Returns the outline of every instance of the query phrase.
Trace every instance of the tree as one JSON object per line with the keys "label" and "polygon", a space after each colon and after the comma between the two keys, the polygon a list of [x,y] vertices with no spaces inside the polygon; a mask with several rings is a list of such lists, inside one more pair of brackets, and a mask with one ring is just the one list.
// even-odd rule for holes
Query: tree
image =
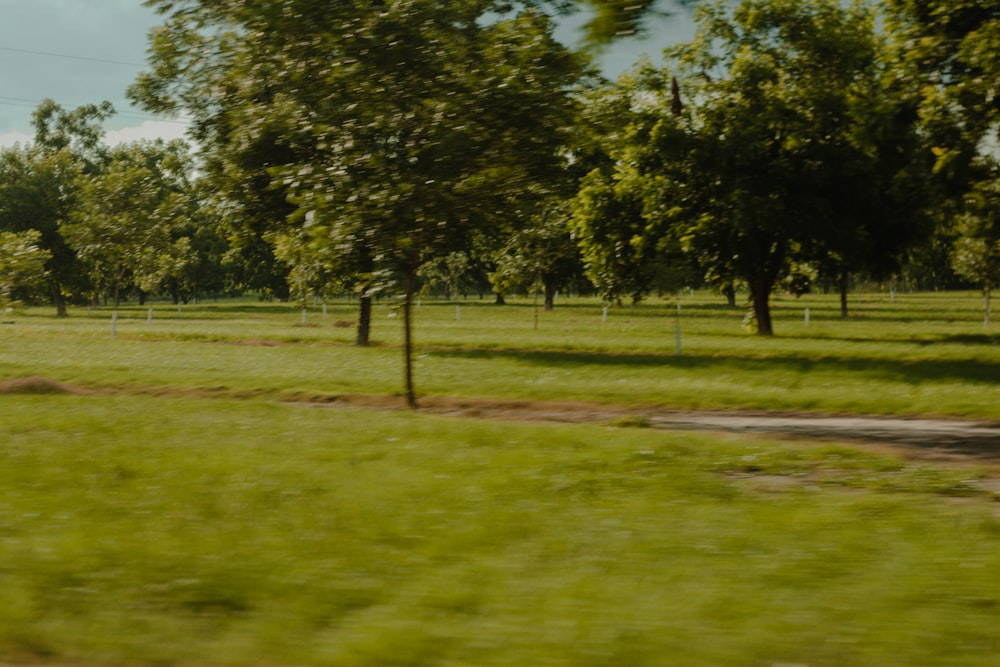
{"label": "tree", "polygon": [[[648,189],[646,213],[653,234],[676,238],[713,282],[724,285],[740,279],[749,286],[756,329],[762,335],[773,334],[769,300],[773,287],[787,274],[794,260],[825,259],[841,273],[884,259],[906,239],[915,205],[898,174],[908,165],[907,139],[912,135],[915,117],[887,84],[873,12],[863,1],[843,5],[835,0],[745,0],[733,9],[725,1],[699,7],[696,40],[669,51],[680,83],[671,74],[644,67],[632,105],[660,110],[659,122],[639,124],[632,134],[627,161],[644,175]],[[681,110],[677,101],[678,88],[686,93],[687,103]],[[879,108],[869,97],[882,100]]]}
{"label": "tree", "polygon": [[514,3],[482,0],[420,1],[384,4],[326,3],[309,0],[233,3],[151,0],[147,4],[168,15],[165,26],[153,37],[153,72],[140,78],[132,92],[147,108],[191,110],[210,145],[218,137],[221,151],[272,131],[288,149],[288,162],[268,170],[275,185],[310,216],[301,218],[304,233],[339,258],[370,257],[376,266],[391,269],[400,280],[404,327],[404,371],[407,402],[413,405],[411,304],[419,268],[428,261],[465,247],[472,231],[494,224],[498,199],[528,188],[541,169],[556,167],[560,160],[551,138],[563,133],[570,107],[568,90],[581,70],[581,61],[552,38],[552,20],[532,2]]}
{"label": "tree", "polygon": [[648,234],[648,221],[645,215],[647,196],[647,181],[632,158],[634,145],[648,137],[649,127],[660,119],[660,109],[635,103],[640,95],[635,78],[627,74],[615,84],[587,93],[574,145],[574,168],[579,174],[576,194],[570,204],[571,213],[570,229],[579,248],[587,277],[606,301],[620,303],[623,296],[639,301],[650,288],[661,266],[658,240]]}
{"label": "tree", "polygon": [[986,140],[996,135],[1000,114],[996,88],[1000,75],[1000,60],[996,47],[1000,34],[1000,2],[996,0],[888,0],[887,4],[892,10],[890,27],[908,47],[906,62],[910,75],[917,79],[923,93],[921,112],[926,130],[934,143],[937,163],[934,171],[950,185],[949,193],[960,199],[968,187],[969,179]]}
{"label": "tree", "polygon": [[166,279],[172,268],[183,262],[190,251],[190,241],[174,238],[173,230],[191,212],[190,183],[191,161],[187,144],[179,140],[168,143],[159,140],[118,145],[110,150],[105,170],[97,175],[84,176],[77,205],[59,231],[88,267],[96,285],[110,283],[116,309],[119,304],[121,290],[129,279],[146,289],[156,286]]}
{"label": "tree", "polygon": [[580,190],[574,202],[573,233],[579,244],[587,276],[606,301],[620,304],[623,297],[630,297],[633,302],[638,302],[651,286],[653,257],[650,251],[655,245],[646,242],[642,183],[634,173],[608,175],[596,169],[582,181]]}
{"label": "tree", "polygon": [[51,259],[51,253],[39,247],[41,235],[36,229],[23,232],[0,232],[0,312],[7,312],[17,305],[16,293],[20,290],[27,290],[43,284],[48,278],[46,264]]}
{"label": "tree", "polygon": [[991,313],[991,289],[1000,283],[1000,168],[995,159],[990,159],[988,169],[993,175],[993,179],[982,178],[966,198],[964,212],[958,216],[955,229],[958,234],[952,249],[952,265],[956,273],[982,286],[984,298],[984,322],[989,324]]}
{"label": "tree", "polygon": [[538,213],[529,225],[513,233],[499,254],[493,280],[498,292],[507,293],[517,289],[523,289],[543,295],[543,307],[546,312],[554,310],[556,293],[582,274],[583,268],[578,248],[571,234],[569,222],[570,213],[566,205],[555,206]]}
{"label": "tree", "polygon": [[[654,0],[581,0],[593,13],[583,28],[586,42],[593,48],[601,48],[620,38],[647,34],[646,24],[651,15],[669,16],[669,12],[656,8],[664,3]],[[696,0],[677,0],[677,4],[683,6],[693,5]]]}
{"label": "tree", "polygon": [[197,300],[203,292],[220,292],[231,285],[224,261],[228,248],[227,240],[224,235],[225,225],[224,204],[210,182],[199,176],[185,186],[186,197],[181,200],[185,205],[186,212],[175,219],[171,227],[174,248],[163,256],[159,284],[155,289],[168,292],[176,304]]}
{"label": "tree", "polygon": [[932,199],[933,189],[928,177],[933,166],[932,155],[921,134],[918,111],[920,90],[905,74],[901,61],[907,48],[876,29],[880,19],[874,5],[858,2],[844,7],[829,7],[816,17],[824,24],[813,38],[801,39],[795,48],[803,53],[805,69],[796,76],[801,92],[798,103],[804,109],[802,135],[808,140],[801,187],[816,202],[811,239],[803,242],[803,261],[817,265],[821,277],[832,280],[839,287],[842,317],[848,317],[848,281],[850,274],[864,271],[879,278],[897,272],[903,252],[925,238],[931,226],[923,211]]}
{"label": "tree", "polygon": [[954,240],[949,253],[943,245],[924,248],[919,258],[924,265],[935,269],[937,282],[945,282],[948,268],[983,285],[986,299],[986,318],[988,322],[990,285],[996,281],[996,225],[992,209],[996,204],[997,163],[994,155],[1000,128],[1000,99],[997,95],[997,86],[1000,81],[1000,61],[996,46],[1000,37],[1000,2],[989,0],[946,2],[942,0],[889,0],[888,4],[894,12],[892,28],[909,47],[906,62],[908,74],[920,84],[923,94],[920,110],[922,121],[936,160],[933,170],[937,198],[932,212],[938,223],[935,238]]}
{"label": "tree", "polygon": [[31,145],[6,149],[0,152],[0,229],[10,231],[37,230],[40,234],[39,247],[51,253],[47,266],[51,297],[59,316],[67,316],[66,297],[85,290],[85,276],[75,254],[59,232],[75,206],[80,174],[96,175],[103,167],[106,148],[103,143],[103,121],[113,114],[113,109],[107,101],[99,105],[86,105],[67,111],[51,100],[44,100],[33,113],[35,137]]}

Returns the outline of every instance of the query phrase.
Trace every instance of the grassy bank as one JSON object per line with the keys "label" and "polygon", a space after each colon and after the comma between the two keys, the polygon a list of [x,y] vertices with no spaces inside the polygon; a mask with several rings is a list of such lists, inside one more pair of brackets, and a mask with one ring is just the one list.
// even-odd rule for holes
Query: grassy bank
{"label": "grassy bank", "polygon": [[[302,314],[290,305],[228,300],[179,309],[170,304],[122,308],[111,337],[110,310],[76,311],[61,321],[44,308],[16,314],[0,328],[0,664],[129,665],[554,665],[558,666],[995,665],[1000,654],[1000,535],[995,468],[912,461],[847,446],[678,433],[594,425],[534,425],[450,419],[415,413],[307,406],[304,401],[348,394],[395,395],[402,385],[398,318],[387,303],[376,308],[375,345],[363,350],[352,346],[354,303],[337,303]],[[777,300],[777,337],[764,340],[741,331],[742,315],[701,294],[640,305],[605,312],[596,300],[568,300],[536,320],[532,304],[424,301],[417,312],[418,388],[424,395],[508,399],[563,399],[632,406],[778,409],[1000,418],[1000,339],[982,323],[976,295],[868,295],[845,322],[833,297]]]}
{"label": "grassy bank", "polygon": [[994,665],[1000,652],[1000,529],[994,496],[979,484],[982,473],[967,467],[942,468],[831,445],[820,447],[604,427],[501,425],[406,414],[295,406],[256,401],[12,395],[0,398],[0,662],[38,661],[73,664],[358,665]]}

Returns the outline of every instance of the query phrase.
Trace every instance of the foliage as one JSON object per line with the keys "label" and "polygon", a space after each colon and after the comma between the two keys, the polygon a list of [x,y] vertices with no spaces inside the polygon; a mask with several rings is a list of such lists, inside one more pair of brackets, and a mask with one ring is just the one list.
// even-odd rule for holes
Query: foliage
{"label": "foliage", "polygon": [[79,174],[94,175],[102,169],[106,148],[103,143],[103,121],[115,112],[107,101],[99,105],[85,105],[67,111],[51,100],[45,100],[34,111],[35,140],[29,146],[6,149],[0,152],[0,230],[15,231],[37,230],[40,234],[40,247],[51,254],[47,267],[50,278],[50,291],[58,313],[66,315],[66,297],[83,292],[87,286],[82,268],[60,231],[77,203]]}
{"label": "foliage", "polygon": [[[337,266],[352,270],[361,258],[397,272],[402,285],[405,329],[410,330],[410,306],[420,265],[466,247],[472,231],[487,228],[500,203],[531,189],[537,177],[560,165],[557,149],[571,109],[568,91],[583,63],[553,39],[551,18],[528,2],[517,4],[490,1],[412,2],[383,6],[292,0],[260,5],[149,1],[168,18],[152,41],[153,72],[141,76],[131,93],[150,109],[186,109],[193,113],[201,139],[229,165],[228,147],[253,146],[260,136],[274,136],[281,158],[267,165],[271,182],[300,208],[301,240],[333,257]],[[414,402],[409,343],[406,347],[407,396]]]}
{"label": "foliage", "polygon": [[769,303],[771,292],[797,261],[835,268],[837,275],[882,264],[889,266],[900,251],[919,237],[916,212],[921,208],[918,151],[913,103],[889,74],[888,54],[875,29],[876,15],[864,2],[843,5],[833,1],[746,0],[733,8],[727,2],[701,4],[697,16],[699,31],[694,41],[669,50],[677,75],[642,64],[634,75],[622,79],[613,94],[621,98],[617,134],[612,136],[614,168],[592,178],[581,191],[581,214],[620,227],[619,237],[603,245],[621,259],[631,250],[667,252],[681,248],[712,284],[725,288],[739,280],[749,286],[758,334],[773,333]]}
{"label": "foliage", "polygon": [[996,161],[991,161],[991,168],[987,170],[987,175],[966,198],[964,213],[959,216],[956,226],[957,237],[952,250],[952,265],[958,274],[980,285],[983,289],[985,301],[985,322],[989,324],[991,290],[1000,285],[1000,215],[997,210],[1000,205],[1000,188]]}
{"label": "foliage", "polygon": [[192,215],[196,203],[192,198],[190,178],[192,168],[187,144],[181,141],[167,143],[159,141],[119,145],[109,150],[105,167],[99,174],[83,176],[77,208],[71,212],[69,221],[59,231],[88,267],[96,285],[110,284],[117,307],[121,289],[130,279],[146,290],[153,289],[169,278],[177,278],[185,273],[185,265],[192,261],[190,238],[175,235],[174,231]]}
{"label": "foliage", "polygon": [[620,303],[623,296],[630,296],[633,302],[639,301],[651,285],[650,267],[652,260],[649,243],[644,243],[646,221],[643,215],[643,200],[642,185],[635,174],[616,174],[610,177],[599,170],[594,170],[581,183],[580,191],[574,203],[573,232],[579,242],[588,277],[606,300]]}
{"label": "foliage", "polygon": [[22,290],[26,291],[43,284],[47,278],[46,264],[51,258],[51,253],[39,247],[41,235],[36,229],[23,232],[0,231],[0,312],[6,312],[17,305],[16,292]]}
{"label": "foliage", "polygon": [[582,273],[582,265],[578,249],[569,230],[567,206],[544,210],[535,216],[529,225],[513,233],[498,255],[496,268],[491,277],[497,292],[506,294],[519,290],[544,294],[544,308],[549,311],[554,308],[554,297],[558,291],[580,277]]}
{"label": "foliage", "polygon": [[[670,15],[656,6],[663,3],[656,0],[580,0],[591,11],[591,15],[583,27],[586,42],[593,48],[602,48],[619,39],[636,35],[643,36],[649,33],[647,23],[650,17]],[[678,0],[678,6],[689,6],[695,4],[695,0]]]}
{"label": "foliage", "polygon": [[436,285],[444,286],[449,299],[454,300],[461,294],[466,283],[467,277],[471,264],[471,257],[465,251],[454,251],[445,256],[424,264],[419,271],[419,275],[425,280],[424,289],[432,288]]}
{"label": "foliage", "polygon": [[953,196],[960,197],[967,188],[968,180],[985,143],[996,135],[1000,109],[995,102],[995,85],[1000,69],[996,46],[1000,33],[1000,4],[994,0],[888,0],[894,14],[889,27],[907,46],[906,71],[920,82],[923,95],[921,110],[927,132],[934,143],[937,161],[935,172]]}

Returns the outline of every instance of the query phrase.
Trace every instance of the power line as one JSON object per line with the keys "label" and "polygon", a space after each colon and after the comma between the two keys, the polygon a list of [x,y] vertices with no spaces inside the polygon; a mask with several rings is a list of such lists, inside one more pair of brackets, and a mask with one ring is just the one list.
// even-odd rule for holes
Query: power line
{"label": "power line", "polygon": [[73,55],[8,47],[4,47],[0,46],[0,51],[20,53],[67,59],[102,63],[141,68],[149,66],[145,63],[136,63],[132,62]]}
{"label": "power line", "polygon": [[[157,116],[145,114],[133,113],[127,112],[117,112],[113,115],[119,117],[179,124],[187,124],[189,121],[168,118],[161,116]],[[35,108],[42,102],[23,98],[0,96],[0,105],[19,107]],[[65,108],[72,110],[85,105],[59,105]]]}

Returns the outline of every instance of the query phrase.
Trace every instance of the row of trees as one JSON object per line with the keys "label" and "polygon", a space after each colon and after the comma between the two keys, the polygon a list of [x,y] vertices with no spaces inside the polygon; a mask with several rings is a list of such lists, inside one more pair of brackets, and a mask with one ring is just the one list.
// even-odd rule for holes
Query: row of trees
{"label": "row of trees", "polygon": [[211,200],[198,192],[205,184],[193,180],[194,157],[185,142],[148,141],[108,147],[103,141],[103,121],[114,112],[109,104],[83,106],[67,112],[49,99],[34,112],[35,140],[29,145],[6,149],[0,155],[0,290],[6,307],[18,297],[42,290],[47,291],[61,316],[66,315],[69,298],[92,300],[109,294],[117,307],[123,288],[135,288],[141,293],[169,293],[179,300],[191,299],[201,279],[207,289],[222,289],[221,274],[217,268],[225,246],[223,232],[212,213]]}
{"label": "row of trees", "polygon": [[[961,275],[988,288],[997,281],[1000,249],[998,162],[986,143],[996,132],[1000,67],[990,46],[1000,15],[999,2],[759,0],[697,2],[697,38],[668,50],[666,69],[643,63],[614,84],[597,77],[586,51],[574,51],[552,38],[556,18],[575,3],[556,0],[416,0],[377,2],[146,0],[165,20],[150,36],[150,67],[128,91],[146,110],[190,115],[198,163],[181,144],[146,143],[109,148],[101,143],[100,124],[112,111],[105,105],[66,111],[49,102],[36,111],[34,144],[4,151],[0,164],[0,229],[15,235],[0,240],[23,256],[36,248],[58,308],[69,294],[169,291],[177,298],[230,286],[304,296],[334,286],[359,295],[358,343],[367,344],[372,298],[391,287],[401,298],[410,363],[410,304],[419,284],[435,278],[454,293],[469,274],[488,277],[496,293],[535,287],[548,296],[583,276],[611,302],[708,281],[734,300],[737,289],[747,288],[758,333],[773,333],[768,297],[781,285],[797,291],[814,280],[840,287],[845,317],[849,275]],[[655,3],[592,0],[591,44],[641,30]]]}

